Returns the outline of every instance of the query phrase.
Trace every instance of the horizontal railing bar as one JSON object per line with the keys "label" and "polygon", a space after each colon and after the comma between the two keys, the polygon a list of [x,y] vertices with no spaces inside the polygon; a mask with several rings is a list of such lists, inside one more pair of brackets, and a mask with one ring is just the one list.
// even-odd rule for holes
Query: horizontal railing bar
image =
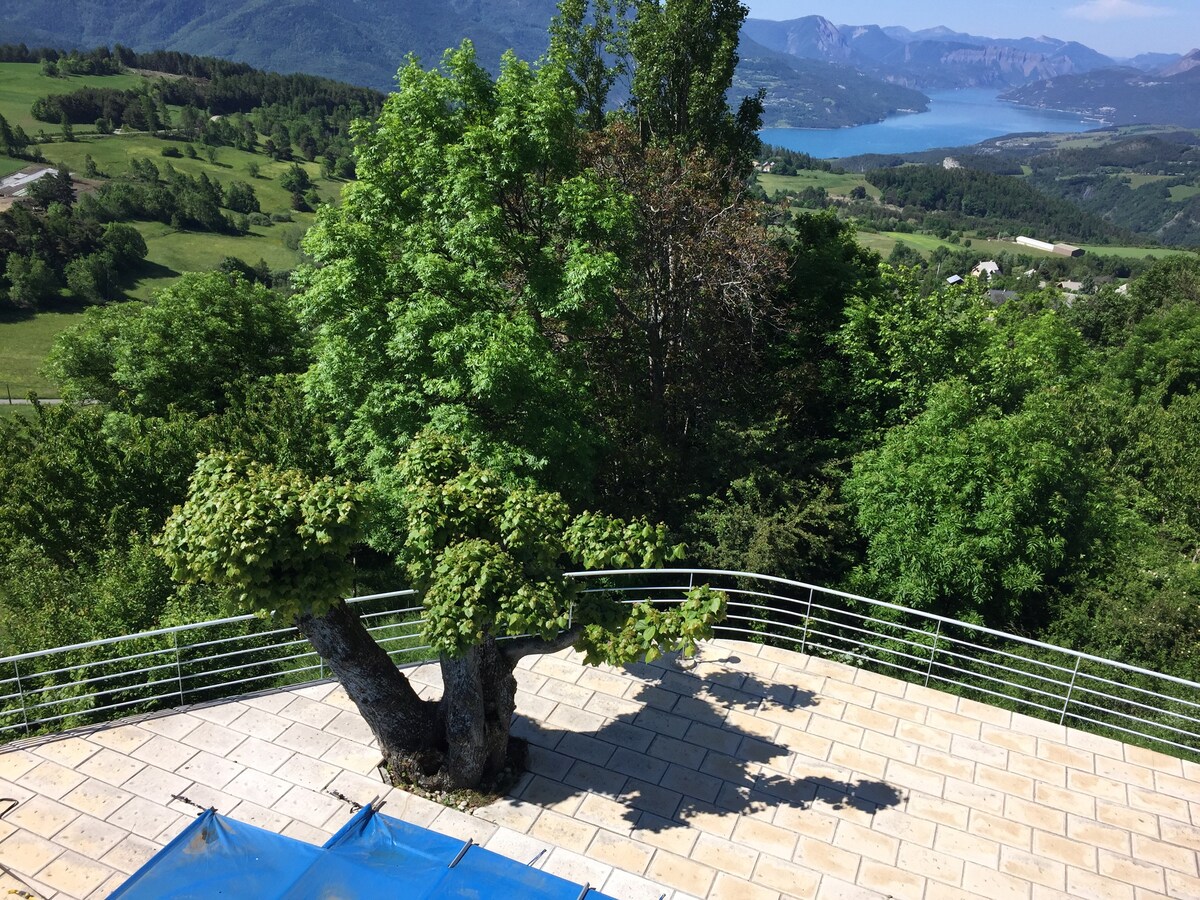
{"label": "horizontal railing bar", "polygon": [[[707,579],[727,594],[727,620],[713,629],[716,635],[762,639],[898,674],[918,683],[923,680],[1001,702],[1006,708],[1042,712],[1055,721],[1061,717],[1195,753],[1200,747],[1177,742],[1179,738],[1200,741],[1193,710],[1200,710],[1200,701],[1163,693],[1168,685],[1200,691],[1194,682],[926,612],[791,580],[731,571],[673,569],[571,573],[584,593],[602,593],[622,603],[650,602],[661,608],[680,604],[693,585]],[[263,625],[261,617],[246,615],[1,658],[20,670],[22,661],[45,658],[61,662],[64,653],[107,646],[125,647],[172,635],[172,645],[104,659],[95,659],[0,679],[1,702],[23,706],[0,711],[1,720],[23,719],[0,727],[0,735],[78,717],[101,717],[126,708],[260,684],[301,683],[328,669],[294,625],[219,636],[212,629],[241,625],[250,630]],[[363,611],[359,617],[378,643],[398,662],[434,654],[423,640],[427,622],[421,605],[400,609]],[[418,595],[410,589],[348,599],[352,604]],[[91,708],[47,716],[40,713],[94,702]],[[1146,687],[1115,680],[1129,674],[1148,679]],[[590,578],[624,579],[624,583],[598,587]],[[139,692],[145,696],[105,704],[106,699]],[[687,576],[688,583],[663,583],[672,576]],[[68,697],[53,696],[73,689],[87,692]],[[628,580],[645,578],[649,583],[633,587]],[[129,663],[141,664],[132,671],[118,668]],[[161,677],[179,666],[172,678]]]}
{"label": "horizontal railing bar", "polygon": [[1021,636],[882,601],[775,576],[716,569],[641,569],[637,570],[604,570],[578,571],[567,573],[567,577],[575,578],[610,577],[618,575],[625,577],[661,574],[685,574],[689,576],[701,576],[710,575],[751,579],[786,585],[806,591],[811,590],[827,596],[834,596],[911,615],[931,621],[966,628],[983,634],[1036,647],[1065,653],[1073,657],[1115,667],[1127,671],[1159,678],[1198,689],[1200,685],[1181,678],[1081,652],[1048,644]]}
{"label": "horizontal railing bar", "polygon": [[[194,630],[263,619],[256,614],[251,613],[222,619],[157,629],[130,635],[107,638],[49,649],[8,656],[0,658],[0,665],[32,659],[51,654],[67,652],[108,645],[121,642],[165,635],[176,634]],[[411,588],[403,590],[349,598],[344,601],[349,604],[356,604],[368,601],[401,596],[413,596],[417,592]]]}

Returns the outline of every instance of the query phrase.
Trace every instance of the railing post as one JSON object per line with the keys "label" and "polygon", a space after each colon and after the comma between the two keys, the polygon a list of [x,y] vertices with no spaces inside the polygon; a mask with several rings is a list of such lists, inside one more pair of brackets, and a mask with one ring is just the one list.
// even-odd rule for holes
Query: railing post
{"label": "railing post", "polygon": [[933,663],[938,649],[940,638],[940,630],[942,622],[938,619],[935,635],[935,640],[931,652],[929,660],[925,679],[924,686],[928,687],[931,676]]}
{"label": "railing post", "polygon": [[23,723],[25,733],[29,734],[30,730],[26,700],[23,690],[23,687],[19,670],[19,662],[14,659],[13,663],[21,706]]}
{"label": "railing post", "polygon": [[184,706],[184,701],[178,639],[178,632],[172,632],[172,637],[177,677],[177,690],[180,705]]}
{"label": "railing post", "polygon": [[806,653],[807,636],[809,631],[809,625],[811,617],[811,612],[814,590],[811,586],[808,593],[808,598],[804,622],[804,628],[802,636],[802,642],[800,651],[802,654]]}
{"label": "railing post", "polygon": [[1076,657],[1076,663],[1064,702],[1059,724],[1061,725],[1065,723],[1065,719],[1081,662],[1081,657]]}

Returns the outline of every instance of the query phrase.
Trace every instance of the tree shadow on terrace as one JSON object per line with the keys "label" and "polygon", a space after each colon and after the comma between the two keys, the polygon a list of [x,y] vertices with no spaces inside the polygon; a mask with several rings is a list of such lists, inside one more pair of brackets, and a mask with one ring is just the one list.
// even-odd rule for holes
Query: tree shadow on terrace
{"label": "tree shadow on terrace", "polygon": [[[821,698],[805,688],[767,681],[733,668],[740,661],[735,650],[691,665],[674,658],[619,669],[586,669],[552,657],[521,674],[522,685],[539,696],[518,693],[518,707],[533,712],[557,703],[544,721],[519,714],[512,733],[529,742],[528,773],[511,793],[519,800],[547,808],[558,808],[611,830],[662,832],[674,828],[701,827],[731,813],[771,819],[778,808],[852,810],[868,814],[901,803],[903,792],[886,782],[852,777],[854,773],[803,753],[803,734],[812,709],[821,705]],[[625,698],[614,697],[618,679],[637,685]],[[574,668],[579,683],[569,682]]]}

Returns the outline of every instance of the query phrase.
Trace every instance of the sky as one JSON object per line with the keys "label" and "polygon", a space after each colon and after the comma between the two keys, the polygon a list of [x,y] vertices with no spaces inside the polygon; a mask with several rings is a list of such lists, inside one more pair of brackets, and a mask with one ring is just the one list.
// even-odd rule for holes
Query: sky
{"label": "sky", "polygon": [[818,14],[838,24],[902,25],[914,30],[940,25],[973,34],[994,37],[1048,36],[1080,42],[1111,56],[1131,57],[1143,52],[1185,53],[1200,46],[1200,0],[744,0],[750,8],[750,17],[783,20]]}

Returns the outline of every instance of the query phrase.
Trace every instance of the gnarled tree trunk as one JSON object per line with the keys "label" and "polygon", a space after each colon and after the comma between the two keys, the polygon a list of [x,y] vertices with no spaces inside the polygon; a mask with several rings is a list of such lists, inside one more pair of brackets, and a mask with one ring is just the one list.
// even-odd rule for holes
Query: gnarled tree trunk
{"label": "gnarled tree trunk", "polygon": [[342,601],[321,616],[305,615],[299,618],[298,627],[329,666],[356,706],[379,743],[383,758],[389,770],[409,772],[422,765],[425,758],[435,750],[437,742],[437,704],[422,700],[385,651],[368,632],[356,613]]}
{"label": "gnarled tree trunk", "polygon": [[460,658],[441,657],[444,691],[438,711],[446,749],[442,764],[441,780],[447,789],[474,787],[494,779],[504,767],[507,756],[510,728],[515,709],[516,681],[513,672],[513,663],[503,653],[494,639],[489,638]]}

